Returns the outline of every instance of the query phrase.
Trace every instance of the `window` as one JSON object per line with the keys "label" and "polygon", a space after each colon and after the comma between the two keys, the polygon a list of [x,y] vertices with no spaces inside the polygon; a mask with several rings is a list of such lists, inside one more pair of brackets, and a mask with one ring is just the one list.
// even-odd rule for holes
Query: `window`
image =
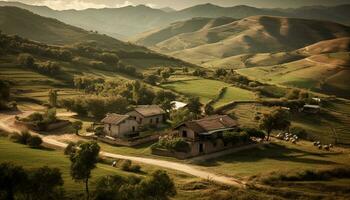
{"label": "window", "polygon": [[156,121],[157,125],[159,122],[159,118],[157,116]]}
{"label": "window", "polygon": [[184,130],[182,132],[182,137],[187,137],[187,132],[188,131]]}
{"label": "window", "polygon": [[142,123],[142,118],[139,119],[140,123]]}
{"label": "window", "polygon": [[153,119],[150,119],[150,124],[154,123],[153,122]]}
{"label": "window", "polygon": [[132,126],[132,132],[135,132],[135,126]]}
{"label": "window", "polygon": [[110,132],[111,130],[111,124],[109,124],[108,129]]}

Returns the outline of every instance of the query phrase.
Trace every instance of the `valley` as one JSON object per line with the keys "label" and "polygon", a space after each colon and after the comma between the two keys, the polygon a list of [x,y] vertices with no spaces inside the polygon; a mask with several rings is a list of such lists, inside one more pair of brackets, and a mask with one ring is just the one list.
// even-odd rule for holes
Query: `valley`
{"label": "valley", "polygon": [[[8,162],[23,168],[30,175],[41,167],[57,168],[62,181],[52,189],[52,199],[114,199],[147,200],[155,198],[161,200],[172,199],[176,200],[197,199],[201,200],[220,199],[349,199],[350,163],[350,19],[346,10],[350,5],[316,6],[293,8],[262,8],[246,6],[223,7],[211,4],[202,4],[180,10],[151,8],[147,5],[132,5],[119,8],[91,8],[83,10],[55,10],[48,7],[0,1],[0,152],[0,176]],[[74,174],[74,163],[84,151],[85,145],[91,145],[87,151],[98,149],[96,156],[87,160],[94,162],[88,178],[78,179]],[[34,198],[29,186],[14,190],[14,199],[20,199],[26,191],[28,198]],[[12,193],[2,187],[7,180],[0,178],[0,200]],[[41,139],[40,145],[34,143]]]}

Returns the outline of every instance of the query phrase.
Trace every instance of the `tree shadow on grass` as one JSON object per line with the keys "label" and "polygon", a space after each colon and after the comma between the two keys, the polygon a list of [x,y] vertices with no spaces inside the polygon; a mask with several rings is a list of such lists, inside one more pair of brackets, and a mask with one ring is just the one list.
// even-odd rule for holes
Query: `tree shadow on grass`
{"label": "tree shadow on grass", "polygon": [[310,158],[305,158],[305,156],[314,156],[316,157],[325,158],[331,155],[338,155],[342,153],[334,153],[330,152],[326,153],[317,153],[305,151],[298,149],[294,148],[290,148],[279,144],[272,143],[261,147],[256,148],[248,151],[243,151],[239,152],[226,156],[215,159],[194,163],[198,165],[209,167],[218,166],[222,163],[238,163],[256,162],[265,159],[270,159],[278,161],[286,161],[299,163],[324,165],[339,164],[332,161],[322,160]]}

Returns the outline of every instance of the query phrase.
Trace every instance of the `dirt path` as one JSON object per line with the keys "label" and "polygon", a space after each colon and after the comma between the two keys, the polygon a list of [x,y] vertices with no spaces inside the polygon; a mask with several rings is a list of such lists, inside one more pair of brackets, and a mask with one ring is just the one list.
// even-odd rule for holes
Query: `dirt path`
{"label": "dirt path", "polygon": [[[100,154],[106,157],[118,159],[127,159],[138,162],[148,164],[179,171],[201,178],[206,179],[217,182],[223,184],[230,185],[238,187],[245,187],[245,183],[237,179],[231,177],[223,176],[215,174],[205,171],[198,169],[194,166],[189,164],[185,164],[174,162],[156,159],[140,157],[133,156],[129,156],[101,151]],[[20,130],[19,128],[14,126],[13,122],[16,115],[26,116],[32,112],[23,112],[21,113],[0,113],[0,128],[8,132],[19,132]],[[54,139],[49,136],[45,136],[39,135],[42,137],[44,143],[60,148],[64,148],[68,145],[66,143],[60,142]],[[31,131],[31,133],[36,134],[40,134]]]}

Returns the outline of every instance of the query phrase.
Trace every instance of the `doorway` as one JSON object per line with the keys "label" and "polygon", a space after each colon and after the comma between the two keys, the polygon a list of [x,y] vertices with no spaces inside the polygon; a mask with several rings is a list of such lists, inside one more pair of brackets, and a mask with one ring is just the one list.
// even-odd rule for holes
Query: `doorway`
{"label": "doorway", "polygon": [[201,142],[199,145],[199,152],[202,153],[204,152],[204,146]]}

